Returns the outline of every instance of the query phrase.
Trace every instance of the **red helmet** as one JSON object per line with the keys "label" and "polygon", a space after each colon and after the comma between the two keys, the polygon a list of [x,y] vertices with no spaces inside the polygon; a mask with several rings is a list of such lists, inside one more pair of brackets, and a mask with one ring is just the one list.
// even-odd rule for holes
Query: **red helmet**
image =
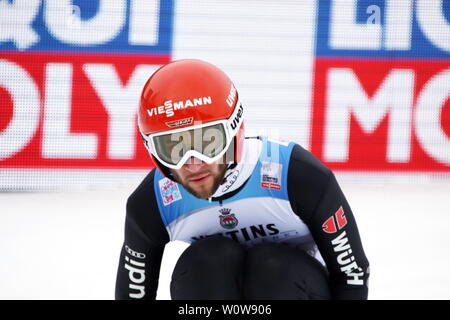
{"label": "red helmet", "polygon": [[191,156],[211,164],[226,155],[226,161],[236,163],[240,161],[243,147],[244,132],[243,119],[243,108],[240,102],[238,93],[234,85],[225,73],[213,65],[203,61],[190,59],[175,61],[161,67],[149,78],[142,91],[138,116],[138,124],[146,146],[156,165],[167,175],[165,168],[179,169]]}

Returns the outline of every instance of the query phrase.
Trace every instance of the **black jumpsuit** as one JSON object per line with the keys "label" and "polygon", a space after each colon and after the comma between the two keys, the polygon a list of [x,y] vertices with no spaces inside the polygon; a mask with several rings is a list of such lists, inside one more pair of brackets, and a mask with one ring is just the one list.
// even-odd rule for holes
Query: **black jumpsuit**
{"label": "black jumpsuit", "polygon": [[[290,154],[287,176],[287,190],[289,203],[292,210],[308,228],[325,266],[300,249],[280,244],[266,243],[247,248],[238,244],[232,236],[221,236],[207,237],[194,242],[180,257],[172,277],[171,291],[172,299],[367,299],[368,291],[369,263],[365,255],[352,211],[333,173],[309,152],[295,143]],[[155,168],[147,176],[128,199],[126,208],[125,239],[120,256],[115,293],[116,299],[155,299],[157,290],[160,267],[165,244],[171,240],[160,213],[156,198],[159,190],[155,190]],[[212,203],[217,205],[240,192],[245,183],[238,188],[217,198],[212,198]],[[275,233],[274,226],[270,232]]]}

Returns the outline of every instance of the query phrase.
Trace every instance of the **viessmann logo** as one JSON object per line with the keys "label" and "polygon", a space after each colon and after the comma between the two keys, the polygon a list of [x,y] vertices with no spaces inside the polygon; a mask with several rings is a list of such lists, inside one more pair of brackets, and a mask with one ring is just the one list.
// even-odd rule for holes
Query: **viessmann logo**
{"label": "viessmann logo", "polygon": [[166,114],[166,117],[170,117],[174,116],[176,110],[185,109],[191,107],[197,107],[205,105],[209,105],[212,104],[212,99],[210,95],[206,97],[201,97],[190,99],[173,102],[172,100],[168,100],[163,103],[163,105],[149,109],[148,108],[147,112],[150,117],[161,114]]}

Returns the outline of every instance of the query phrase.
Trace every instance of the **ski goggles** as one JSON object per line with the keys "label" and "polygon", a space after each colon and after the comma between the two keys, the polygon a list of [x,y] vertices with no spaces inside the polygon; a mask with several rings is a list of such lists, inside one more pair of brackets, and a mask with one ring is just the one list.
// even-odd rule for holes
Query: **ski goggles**
{"label": "ski goggles", "polygon": [[220,120],[194,125],[187,128],[177,129],[165,132],[146,135],[142,134],[148,151],[160,162],[165,166],[172,169],[179,169],[192,157],[196,158],[207,163],[211,163],[221,159],[230,146],[243,120],[243,108],[239,101],[232,115],[228,120]]}

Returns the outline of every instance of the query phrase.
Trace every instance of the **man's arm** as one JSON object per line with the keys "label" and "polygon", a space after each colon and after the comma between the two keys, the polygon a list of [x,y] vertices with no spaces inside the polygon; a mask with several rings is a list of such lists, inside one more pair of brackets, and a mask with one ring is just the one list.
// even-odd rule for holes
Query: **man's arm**
{"label": "man's arm", "polygon": [[158,286],[159,273],[164,247],[169,240],[167,232],[162,222],[159,212],[155,196],[153,183],[154,177],[154,169],[143,181],[128,199],[126,208],[125,235],[124,243],[121,250],[116,282],[115,299],[155,299]]}
{"label": "man's arm", "polygon": [[367,299],[368,291],[369,263],[364,252],[355,219],[348,203],[333,173],[308,151],[297,145],[292,152],[288,175],[288,186],[289,198],[293,209],[308,226],[313,237],[327,266],[329,273],[331,294],[333,299]]}

